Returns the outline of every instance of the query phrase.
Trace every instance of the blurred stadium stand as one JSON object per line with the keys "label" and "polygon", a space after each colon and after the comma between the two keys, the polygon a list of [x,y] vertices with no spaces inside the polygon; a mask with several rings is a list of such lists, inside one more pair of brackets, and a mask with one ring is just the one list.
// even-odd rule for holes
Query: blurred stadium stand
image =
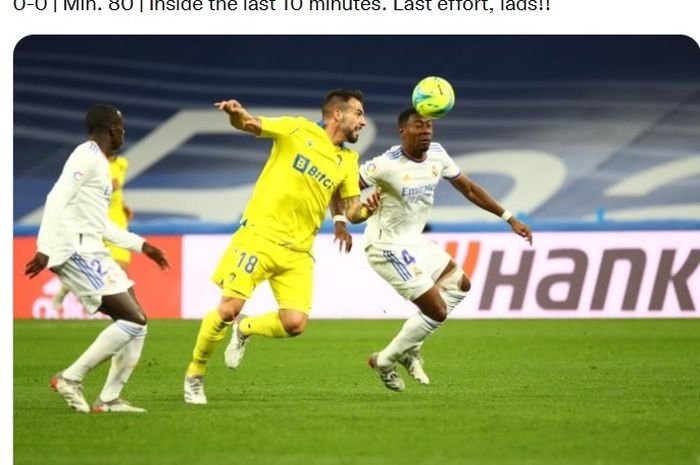
{"label": "blurred stadium stand", "polygon": [[[83,116],[89,106],[100,101],[113,104],[123,110],[127,126],[127,144],[122,151],[132,162],[124,197],[137,213],[135,229],[173,230],[184,226],[183,231],[229,229],[242,212],[248,194],[269,152],[269,142],[236,136],[224,128],[198,128],[158,156],[142,165],[133,154],[155,151],[147,146],[137,147],[181,112],[213,112],[211,103],[224,98],[236,98],[249,108],[303,109],[315,115],[326,91],[335,87],[361,88],[366,94],[366,111],[376,131],[361,134],[363,161],[397,143],[395,116],[408,105],[414,82],[427,75],[441,75],[454,85],[458,104],[449,116],[437,122],[435,140],[442,143],[465,171],[514,211],[540,225],[572,227],[604,227],[610,221],[631,221],[630,226],[700,228],[700,54],[696,43],[683,36],[301,36],[29,36],[17,45],[14,57],[14,213],[15,233],[36,231],[44,199],[70,150],[84,139]],[[433,220],[436,224],[499,221],[471,207],[445,182],[439,190]],[[158,144],[191,125],[184,119],[153,140]],[[212,114],[223,125],[224,116]]]}

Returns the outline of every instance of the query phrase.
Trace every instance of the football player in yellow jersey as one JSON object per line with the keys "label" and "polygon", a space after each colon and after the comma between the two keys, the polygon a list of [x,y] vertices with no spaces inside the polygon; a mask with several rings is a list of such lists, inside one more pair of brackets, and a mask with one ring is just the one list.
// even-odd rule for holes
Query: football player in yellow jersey
{"label": "football player in yellow jersey", "polygon": [[[327,94],[322,107],[322,122],[313,122],[301,117],[270,118],[253,116],[236,100],[227,100],[216,103],[216,107],[227,114],[233,127],[259,137],[273,139],[270,155],[259,177],[240,224],[212,277],[213,281],[221,288],[222,297],[217,307],[203,318],[184,383],[184,398],[186,403],[203,404],[207,402],[203,386],[206,364],[218,343],[224,339],[229,327],[233,326],[231,341],[225,352],[225,363],[231,368],[238,368],[249,339],[254,335],[279,338],[298,336],[305,330],[311,305],[313,268],[314,260],[311,253],[314,240],[335,192],[342,198],[347,219],[354,223],[365,221],[379,205],[379,193],[375,192],[364,203],[360,203],[358,154],[343,144],[357,142],[360,130],[366,125],[363,104],[364,97],[361,92],[338,89]],[[258,285],[266,279],[280,308],[256,317],[239,316],[244,304]],[[344,240],[336,234],[336,239]]]}
{"label": "football player in yellow jersey", "polygon": [[[113,190],[110,199],[110,204],[108,212],[108,217],[122,229],[127,230],[128,222],[133,218],[133,213],[131,209],[124,204],[123,186],[125,182],[125,178],[128,167],[128,161],[125,157],[115,154],[113,154],[108,157],[110,174]],[[125,272],[127,272],[131,257],[131,251],[118,247],[106,241],[105,243],[110,251],[110,255]],[[66,296],[70,291],[68,287],[62,284],[59,290],[55,295],[53,299],[53,307],[58,312],[62,311],[63,302]]]}
{"label": "football player in yellow jersey", "polygon": [[[122,229],[126,230],[129,222],[133,216],[131,209],[124,204],[123,186],[125,182],[125,178],[128,167],[128,161],[125,157],[114,154],[109,157],[109,166],[113,189],[108,214],[109,218]],[[112,257],[122,268],[126,273],[131,259],[131,251],[120,248],[106,241]]]}

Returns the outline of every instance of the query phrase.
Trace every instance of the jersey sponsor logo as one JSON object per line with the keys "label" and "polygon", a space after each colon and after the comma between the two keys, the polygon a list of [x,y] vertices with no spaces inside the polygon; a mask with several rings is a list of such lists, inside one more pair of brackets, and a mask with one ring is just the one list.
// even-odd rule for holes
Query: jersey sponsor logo
{"label": "jersey sponsor logo", "polygon": [[414,187],[403,187],[401,190],[401,195],[408,203],[412,203],[416,202],[422,198],[427,197],[432,197],[438,183],[433,183]]}
{"label": "jersey sponsor logo", "polygon": [[300,154],[297,154],[293,162],[293,168],[303,174],[305,174],[311,177],[326,189],[332,191],[335,187],[335,183],[324,173],[316,166],[311,163],[309,159]]}

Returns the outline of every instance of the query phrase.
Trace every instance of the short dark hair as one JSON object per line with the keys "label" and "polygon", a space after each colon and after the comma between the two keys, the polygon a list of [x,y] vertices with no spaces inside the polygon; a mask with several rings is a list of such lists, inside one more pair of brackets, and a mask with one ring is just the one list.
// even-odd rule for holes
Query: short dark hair
{"label": "short dark hair", "polygon": [[398,117],[398,126],[401,127],[405,126],[405,125],[408,121],[412,115],[416,115],[419,114],[415,108],[413,107],[408,107],[401,112]]}
{"label": "short dark hair", "polygon": [[98,104],[91,107],[88,111],[85,118],[85,123],[88,134],[93,134],[103,129],[109,128],[111,124],[118,121],[120,117],[120,114],[118,109],[111,105],[105,104]]}
{"label": "short dark hair", "polygon": [[358,90],[350,90],[337,88],[330,91],[325,98],[322,107],[322,114],[324,117],[328,116],[334,107],[339,103],[343,104],[354,98],[364,105],[364,95],[362,91]]}

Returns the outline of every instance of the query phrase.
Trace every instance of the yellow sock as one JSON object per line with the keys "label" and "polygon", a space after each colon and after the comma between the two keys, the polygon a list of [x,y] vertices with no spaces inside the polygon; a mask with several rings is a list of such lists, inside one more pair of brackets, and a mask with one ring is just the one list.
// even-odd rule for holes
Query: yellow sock
{"label": "yellow sock", "polygon": [[242,320],[239,325],[239,330],[244,336],[259,335],[275,338],[279,338],[290,337],[290,334],[285,330],[278,312],[274,311],[259,316],[251,317],[247,317]]}
{"label": "yellow sock", "polygon": [[206,371],[206,364],[219,342],[225,338],[227,330],[232,324],[223,321],[219,316],[216,309],[207,314],[203,319],[201,324],[192,356],[192,360],[187,369],[187,376],[203,376]]}

